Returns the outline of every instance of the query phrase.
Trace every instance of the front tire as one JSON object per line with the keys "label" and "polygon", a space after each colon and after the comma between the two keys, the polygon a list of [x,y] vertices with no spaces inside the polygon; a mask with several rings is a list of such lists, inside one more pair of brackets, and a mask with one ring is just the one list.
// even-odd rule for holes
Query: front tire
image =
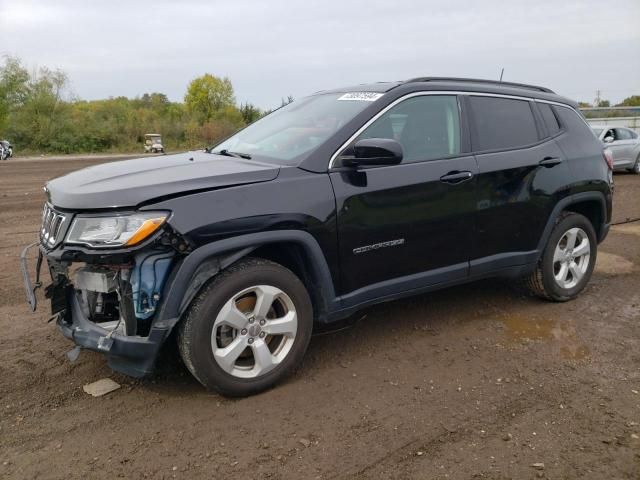
{"label": "front tire", "polygon": [[310,340],[313,326],[313,311],[308,292],[296,275],[286,268],[276,263],[261,259],[245,259],[232,266],[215,277],[194,300],[178,329],[178,347],[184,363],[197,380],[207,388],[227,396],[247,396],[266,390],[290,375],[301,362]]}
{"label": "front tire", "polygon": [[590,221],[582,215],[575,213],[567,212],[560,217],[552,231],[535,271],[526,280],[526,285],[533,294],[542,298],[558,302],[568,301],[578,296],[585,287],[591,276],[595,265],[597,254],[597,241],[594,229]]}
{"label": "front tire", "polygon": [[640,174],[640,155],[636,160],[636,161],[633,167],[630,169],[629,170],[631,173]]}

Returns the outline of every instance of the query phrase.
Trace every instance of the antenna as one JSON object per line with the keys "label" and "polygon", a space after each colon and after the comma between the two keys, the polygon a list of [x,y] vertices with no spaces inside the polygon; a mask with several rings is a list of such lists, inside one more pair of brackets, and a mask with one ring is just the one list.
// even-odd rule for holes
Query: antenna
{"label": "antenna", "polygon": [[502,82],[504,71],[504,66],[501,70],[499,81]]}

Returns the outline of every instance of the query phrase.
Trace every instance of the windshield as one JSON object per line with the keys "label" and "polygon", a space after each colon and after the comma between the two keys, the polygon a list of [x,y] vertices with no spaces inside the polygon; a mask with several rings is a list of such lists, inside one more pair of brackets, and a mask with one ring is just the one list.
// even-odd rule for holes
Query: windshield
{"label": "windshield", "polygon": [[303,155],[307,155],[329,137],[382,94],[353,94],[333,93],[315,95],[293,102],[273,112],[247,127],[212,149],[214,153],[225,151],[241,154],[246,154],[267,161],[274,161],[279,164],[296,165],[301,161]]}

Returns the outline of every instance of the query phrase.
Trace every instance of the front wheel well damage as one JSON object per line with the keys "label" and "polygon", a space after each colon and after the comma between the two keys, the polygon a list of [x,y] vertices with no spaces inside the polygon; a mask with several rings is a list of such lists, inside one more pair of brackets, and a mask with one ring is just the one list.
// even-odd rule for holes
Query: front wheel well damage
{"label": "front wheel well damage", "polygon": [[311,298],[313,309],[317,316],[326,310],[319,281],[314,274],[313,266],[303,246],[295,242],[288,242],[269,243],[254,247],[240,250],[233,253],[210,259],[203,264],[194,277],[185,297],[181,311],[185,311],[200,291],[223,271],[243,260],[250,258],[256,258],[269,260],[291,270],[300,280],[308,291]]}
{"label": "front wheel well damage", "polygon": [[280,243],[273,243],[264,245],[251,252],[251,256],[266,259],[282,265],[292,271],[300,280],[304,285],[310,295],[314,312],[318,312],[323,310],[323,304],[319,284],[316,280],[311,262],[303,247],[295,242],[284,242]]}

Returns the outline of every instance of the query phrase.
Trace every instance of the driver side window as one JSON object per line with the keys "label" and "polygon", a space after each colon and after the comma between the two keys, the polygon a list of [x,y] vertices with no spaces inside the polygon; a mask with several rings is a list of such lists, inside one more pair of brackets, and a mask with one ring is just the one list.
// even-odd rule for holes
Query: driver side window
{"label": "driver side window", "polygon": [[380,138],[394,139],[402,145],[403,151],[403,163],[419,162],[449,157],[460,153],[460,123],[457,97],[450,95],[426,95],[409,98],[403,101],[386,112],[373,123],[357,137],[356,141],[363,139]]}

